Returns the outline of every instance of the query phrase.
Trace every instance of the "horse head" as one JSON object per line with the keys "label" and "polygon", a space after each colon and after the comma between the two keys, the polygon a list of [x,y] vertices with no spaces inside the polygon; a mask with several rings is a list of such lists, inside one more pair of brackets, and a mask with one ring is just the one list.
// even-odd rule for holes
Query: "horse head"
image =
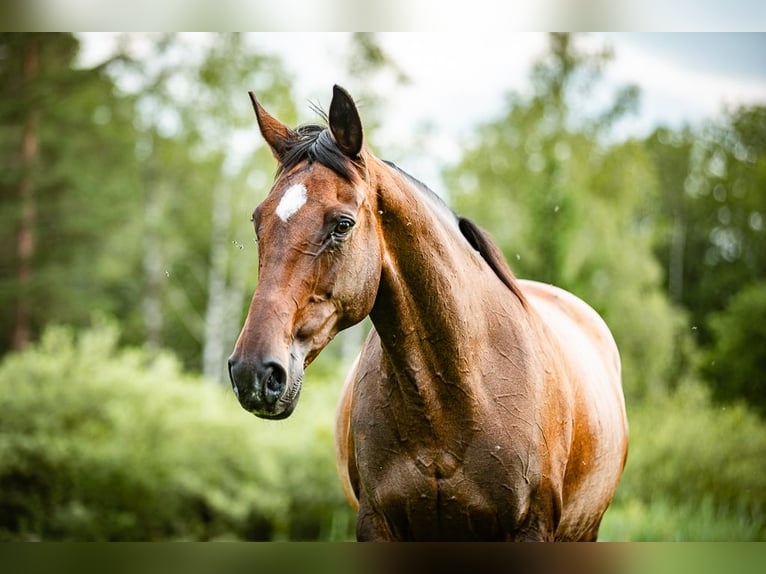
{"label": "horse head", "polygon": [[278,163],[276,179],[266,198],[255,210],[252,218],[258,243],[259,278],[244,325],[229,360],[229,374],[235,394],[244,409],[262,418],[277,419],[288,417],[296,406],[302,385],[304,369],[341,330],[359,322],[369,314],[375,301],[381,270],[380,245],[374,193],[369,193],[361,119],[353,100],[345,90],[335,86],[326,127],[311,125],[291,129],[269,114],[250,92],[260,130]]}

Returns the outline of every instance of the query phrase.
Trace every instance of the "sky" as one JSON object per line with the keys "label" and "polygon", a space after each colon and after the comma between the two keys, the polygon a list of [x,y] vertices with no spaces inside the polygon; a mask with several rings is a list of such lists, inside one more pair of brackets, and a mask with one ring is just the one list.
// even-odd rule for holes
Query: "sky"
{"label": "sky", "polygon": [[[363,85],[347,72],[350,35],[342,33],[253,33],[247,38],[255,47],[280,57],[293,80],[293,94],[304,121],[315,121],[308,102],[317,102],[327,110],[334,83],[342,85],[353,93],[371,89],[379,98],[381,124],[371,145],[383,156],[394,161],[439,191],[439,171],[447,164],[457,160],[462,146],[476,136],[476,126],[501,114],[508,92],[524,93],[529,90],[529,73],[533,62],[547,49],[547,35],[535,33],[447,33],[378,33],[383,48],[409,78],[409,84],[397,85],[392,74],[377,77],[373,85]],[[728,107],[758,103],[766,105],[766,33],[608,33],[583,35],[578,40],[583,48],[595,50],[607,44],[614,50],[614,59],[605,70],[605,93],[631,82],[642,90],[638,112],[620,124],[618,137],[643,136],[659,124],[677,128],[717,117]],[[84,63],[97,62],[110,47],[113,35],[83,34]],[[243,98],[250,87],[243,85]],[[360,108],[364,120],[363,101]]]}

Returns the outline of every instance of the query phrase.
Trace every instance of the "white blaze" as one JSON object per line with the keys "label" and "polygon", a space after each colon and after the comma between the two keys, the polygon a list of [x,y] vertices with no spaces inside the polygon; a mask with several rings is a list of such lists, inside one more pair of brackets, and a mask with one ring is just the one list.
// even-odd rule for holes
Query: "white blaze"
{"label": "white blaze", "polygon": [[285,222],[301,208],[307,201],[306,188],[303,184],[296,184],[287,189],[275,211],[276,215]]}

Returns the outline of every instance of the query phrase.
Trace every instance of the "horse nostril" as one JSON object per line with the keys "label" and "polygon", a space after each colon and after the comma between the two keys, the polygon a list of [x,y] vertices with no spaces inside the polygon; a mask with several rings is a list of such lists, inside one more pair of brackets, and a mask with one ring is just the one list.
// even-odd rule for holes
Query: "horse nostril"
{"label": "horse nostril", "polygon": [[258,378],[262,391],[264,400],[267,405],[272,406],[276,403],[283,394],[286,384],[286,373],[284,368],[279,364],[275,362],[270,362],[265,364]]}
{"label": "horse nostril", "polygon": [[239,398],[239,393],[238,389],[233,372],[233,368],[235,364],[235,362],[231,356],[227,361],[228,367],[228,371],[231,385],[234,393],[237,398]]}
{"label": "horse nostril", "polygon": [[254,359],[244,360],[235,354],[228,359],[228,369],[233,391],[242,406],[247,411],[264,414],[274,411],[278,402],[285,393],[287,377],[286,370],[279,361],[271,359],[265,360]]}

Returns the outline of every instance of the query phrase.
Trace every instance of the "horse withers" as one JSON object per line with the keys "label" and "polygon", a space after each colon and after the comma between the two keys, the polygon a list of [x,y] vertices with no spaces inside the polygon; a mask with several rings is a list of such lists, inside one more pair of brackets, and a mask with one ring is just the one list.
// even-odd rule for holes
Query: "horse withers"
{"label": "horse withers", "polygon": [[242,407],[260,417],[274,419],[290,416],[299,398],[305,368],[338,332],[370,316],[374,325],[343,387],[336,419],[336,459],[343,488],[357,515],[358,540],[596,540],[602,517],[617,488],[627,455],[628,435],[618,351],[610,331],[596,312],[574,295],[553,286],[515,278],[491,237],[469,220],[456,216],[431,190],[392,164],[378,159],[364,144],[362,124],[355,103],[345,90],[335,86],[326,126],[306,125],[292,130],[270,115],[250,93],[260,130],[279,164],[272,190],[252,214],[259,248],[259,281],[229,364],[232,385]]}

